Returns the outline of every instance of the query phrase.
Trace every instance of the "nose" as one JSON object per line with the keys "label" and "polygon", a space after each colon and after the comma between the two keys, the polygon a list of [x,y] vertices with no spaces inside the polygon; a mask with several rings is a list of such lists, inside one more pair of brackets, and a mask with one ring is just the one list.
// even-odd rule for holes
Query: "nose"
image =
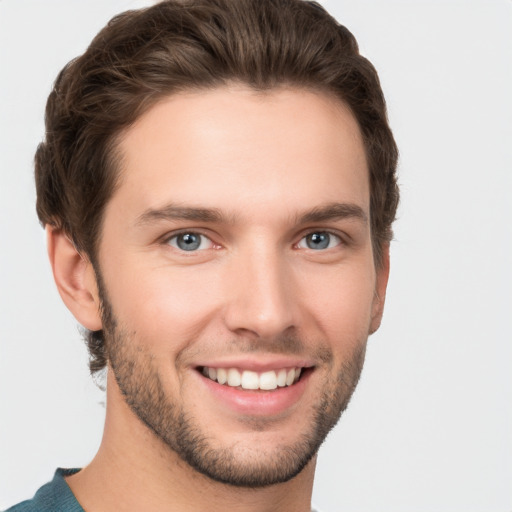
{"label": "nose", "polygon": [[228,289],[226,293],[228,300],[225,306],[224,317],[227,328],[238,335],[251,335],[258,338],[272,339],[297,326],[298,317],[295,290],[292,271],[285,258],[276,250],[254,250],[242,257],[235,258],[230,270],[230,275],[226,282]]}

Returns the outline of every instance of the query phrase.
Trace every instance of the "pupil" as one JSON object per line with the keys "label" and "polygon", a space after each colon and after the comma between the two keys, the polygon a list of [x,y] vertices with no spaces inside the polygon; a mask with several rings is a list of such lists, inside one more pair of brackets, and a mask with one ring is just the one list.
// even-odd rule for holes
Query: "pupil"
{"label": "pupil", "polygon": [[187,251],[191,251],[197,249],[200,245],[200,236],[192,233],[184,233],[186,234],[179,235],[177,241],[178,246],[183,250]]}
{"label": "pupil", "polygon": [[328,233],[314,233],[308,236],[308,247],[315,250],[324,249],[329,246],[330,238]]}

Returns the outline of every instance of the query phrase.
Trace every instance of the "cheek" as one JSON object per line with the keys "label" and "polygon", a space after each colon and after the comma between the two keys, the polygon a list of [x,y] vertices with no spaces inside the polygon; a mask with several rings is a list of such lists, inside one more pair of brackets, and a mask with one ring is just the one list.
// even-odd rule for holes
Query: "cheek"
{"label": "cheek", "polygon": [[307,296],[308,307],[327,340],[331,340],[337,345],[341,344],[349,350],[355,345],[364,341],[368,336],[371,317],[373,299],[375,291],[375,275],[369,266],[344,267],[340,267],[310,281],[315,283],[314,289],[308,288],[310,292]]}
{"label": "cheek", "polygon": [[[119,279],[114,278],[108,288],[112,305],[119,322],[130,332],[135,332],[149,344],[170,343],[174,345],[185,344],[200,331],[213,315],[217,298],[215,285],[198,271],[192,271],[186,268],[172,269],[168,267],[142,268],[128,270],[118,267],[116,273]],[[122,278],[127,275],[134,275],[132,279]]]}

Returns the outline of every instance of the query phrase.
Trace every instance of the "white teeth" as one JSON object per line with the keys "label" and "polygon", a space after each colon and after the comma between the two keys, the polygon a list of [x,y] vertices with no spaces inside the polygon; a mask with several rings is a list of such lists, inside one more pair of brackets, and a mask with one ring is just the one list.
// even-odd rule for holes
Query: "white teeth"
{"label": "white teeth", "polygon": [[233,368],[232,368],[227,371],[227,382],[229,386],[233,387],[237,387],[241,385],[241,376],[238,370]]}
{"label": "white teeth", "polygon": [[267,390],[272,390],[277,388],[277,377],[275,371],[268,371],[261,374],[259,378],[259,385],[260,389]]}
{"label": "white teeth", "polygon": [[219,383],[220,384],[225,384],[227,381],[227,372],[225,369],[221,368],[217,369],[217,380]]}
{"label": "white teeth", "polygon": [[245,370],[241,372],[236,368],[219,368],[203,367],[202,372],[204,376],[223,385],[225,384],[231,387],[241,387],[248,390],[273,390],[279,387],[290,386],[299,380],[301,372],[301,368],[295,368],[265,371],[260,374],[253,371]]}
{"label": "white teeth", "polygon": [[257,373],[252,371],[247,371],[247,370],[242,373],[241,381],[241,385],[243,389],[250,389],[254,390],[259,388],[259,378]]}
{"label": "white teeth", "polygon": [[277,375],[277,384],[279,387],[283,387],[286,385],[286,381],[287,373],[285,369],[280,369]]}

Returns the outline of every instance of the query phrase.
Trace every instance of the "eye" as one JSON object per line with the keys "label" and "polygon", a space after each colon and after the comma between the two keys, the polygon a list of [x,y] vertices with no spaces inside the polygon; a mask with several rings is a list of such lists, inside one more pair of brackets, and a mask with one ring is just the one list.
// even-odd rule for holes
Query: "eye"
{"label": "eye", "polygon": [[193,232],[184,232],[173,236],[168,239],[167,243],[171,246],[175,248],[180,250],[189,252],[213,248],[213,242],[207,237],[199,233]]}
{"label": "eye", "polygon": [[330,249],[339,245],[343,242],[340,237],[331,233],[327,232],[314,232],[307,235],[300,240],[297,246],[300,248],[305,248],[315,250],[321,250]]}

